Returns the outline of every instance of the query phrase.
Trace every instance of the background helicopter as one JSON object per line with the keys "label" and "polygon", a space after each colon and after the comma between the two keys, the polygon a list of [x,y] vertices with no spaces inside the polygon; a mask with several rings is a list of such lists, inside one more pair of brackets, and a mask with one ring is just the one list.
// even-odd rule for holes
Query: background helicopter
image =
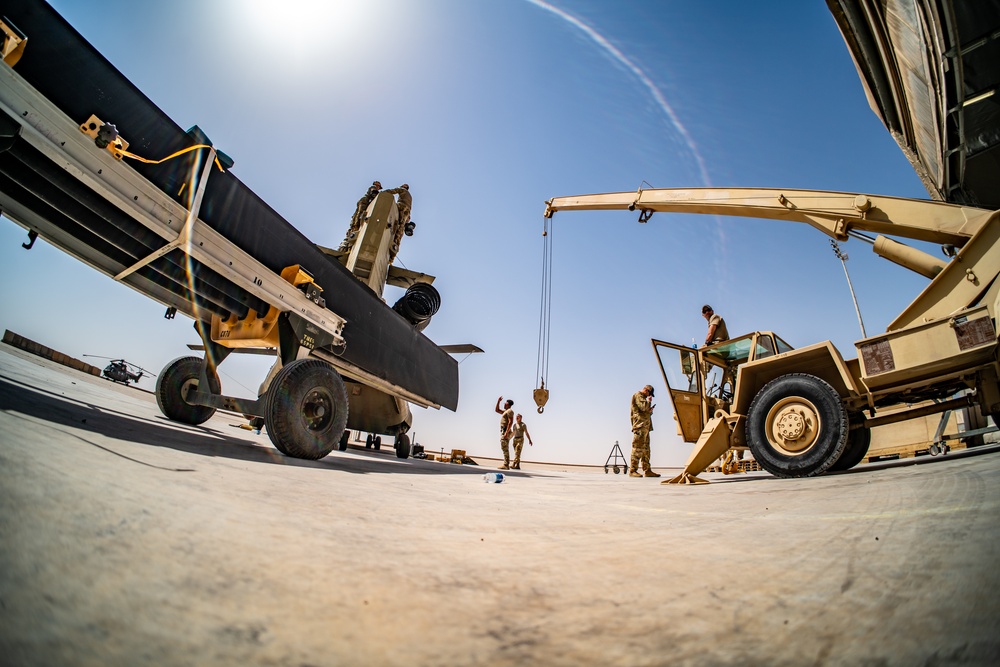
{"label": "background helicopter", "polygon": [[85,354],[84,357],[88,357],[104,359],[109,359],[110,363],[102,370],[102,376],[112,381],[119,382],[127,385],[129,382],[138,383],[143,376],[156,377],[155,375],[140,367],[123,359],[110,359],[112,358]]}

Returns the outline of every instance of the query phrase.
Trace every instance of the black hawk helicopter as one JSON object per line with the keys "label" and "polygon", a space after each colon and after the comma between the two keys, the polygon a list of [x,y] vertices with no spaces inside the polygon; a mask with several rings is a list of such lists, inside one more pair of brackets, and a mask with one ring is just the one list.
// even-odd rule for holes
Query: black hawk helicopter
{"label": "black hawk helicopter", "polygon": [[127,385],[129,382],[138,383],[143,376],[156,377],[155,375],[133,363],[128,362],[123,359],[112,359],[108,357],[102,357],[94,355],[82,355],[88,357],[104,359],[109,359],[110,363],[102,370],[102,376],[114,382],[120,382]]}

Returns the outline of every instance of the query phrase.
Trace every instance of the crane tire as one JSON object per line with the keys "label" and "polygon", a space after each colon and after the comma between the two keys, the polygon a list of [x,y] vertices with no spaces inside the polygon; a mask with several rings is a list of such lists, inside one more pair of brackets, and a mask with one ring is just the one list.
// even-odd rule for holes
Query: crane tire
{"label": "crane tire", "polygon": [[[841,455],[837,460],[828,470],[828,472],[848,470],[856,466],[863,460],[869,449],[871,440],[871,430],[866,427],[849,430],[847,445]],[[849,420],[852,422],[859,420],[863,421],[864,417],[859,415]]]}
{"label": "crane tire", "polygon": [[[170,420],[193,425],[202,424],[217,412],[214,407],[190,404],[184,399],[189,392],[198,388],[199,379],[204,361],[197,357],[181,357],[170,362],[157,377],[155,394],[159,409]],[[210,392],[217,394],[221,393],[221,383],[217,374],[213,373],[209,378]]]}
{"label": "crane tire", "polygon": [[821,378],[809,374],[793,373],[776,378],[765,385],[754,398],[747,413],[746,439],[756,461],[766,470],[775,476],[789,478],[819,475],[831,467],[842,454],[848,443],[849,424],[847,412],[836,390]]}

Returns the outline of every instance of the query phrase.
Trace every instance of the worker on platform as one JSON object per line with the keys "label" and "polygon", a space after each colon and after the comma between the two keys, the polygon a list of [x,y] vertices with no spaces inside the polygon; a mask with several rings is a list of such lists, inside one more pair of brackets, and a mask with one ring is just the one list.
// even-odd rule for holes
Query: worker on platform
{"label": "worker on platform", "polygon": [[[653,429],[651,416],[654,408],[652,401],[654,394],[654,388],[648,384],[632,396],[630,409],[633,435],[630,470],[629,477],[659,477],[660,475],[652,471],[650,464],[650,433]],[[640,473],[640,465],[644,469],[644,473]]]}
{"label": "worker on platform", "polygon": [[402,237],[405,232],[412,236],[413,226],[410,221],[410,217],[412,206],[412,195],[410,194],[408,184],[405,183],[396,188],[385,191],[398,196],[397,205],[398,218],[393,230],[393,238],[390,250],[390,262],[394,259],[399,250]]}
{"label": "worker on platform", "polygon": [[358,200],[354,214],[352,216],[349,228],[344,240],[339,249],[342,251],[348,252],[352,249],[366,215],[367,208],[379,193],[382,187],[381,183],[376,180],[368,189],[364,195]]}
{"label": "worker on platform", "polygon": [[500,403],[504,398],[500,396],[496,404],[495,411],[501,415],[500,424],[500,443],[504,458],[504,462],[500,469],[504,470],[509,469],[510,461],[509,445],[513,432],[514,412],[512,408],[514,401],[509,399],[505,402],[503,411],[500,407]]}
{"label": "worker on platform", "polygon": [[526,425],[522,420],[522,414],[517,414],[512,428],[514,455],[514,461],[510,468],[520,470],[520,462],[525,436],[527,436],[529,442],[529,446],[534,446]]}
{"label": "worker on platform", "polygon": [[708,322],[708,329],[704,344],[708,345],[729,340],[729,334],[724,319],[720,316],[716,314],[711,306],[706,304],[702,309],[703,316]]}

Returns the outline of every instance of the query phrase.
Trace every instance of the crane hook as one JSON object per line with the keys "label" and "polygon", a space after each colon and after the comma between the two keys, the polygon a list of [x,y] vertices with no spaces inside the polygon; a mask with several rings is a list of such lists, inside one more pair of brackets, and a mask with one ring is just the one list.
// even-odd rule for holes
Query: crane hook
{"label": "crane hook", "polygon": [[544,413],[544,407],[547,402],[549,395],[549,391],[545,389],[544,380],[542,380],[540,388],[535,389],[533,392],[533,397],[536,402],[538,415]]}

